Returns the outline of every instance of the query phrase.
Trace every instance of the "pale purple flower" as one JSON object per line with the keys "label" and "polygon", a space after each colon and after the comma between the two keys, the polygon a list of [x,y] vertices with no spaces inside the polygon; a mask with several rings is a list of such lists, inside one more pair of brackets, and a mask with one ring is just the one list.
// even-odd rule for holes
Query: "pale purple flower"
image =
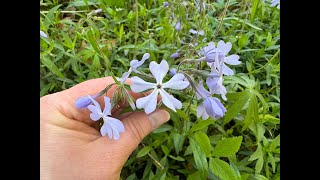
{"label": "pale purple flower", "polygon": [[215,61],[216,55],[215,50],[216,52],[216,50],[215,46],[213,42],[209,42],[207,46],[203,47],[201,50],[201,52],[204,56],[206,61],[211,63]]}
{"label": "pale purple flower", "polygon": [[174,53],[169,57],[172,58],[176,58],[180,57],[180,53],[176,52]]}
{"label": "pale purple flower", "polygon": [[98,13],[102,12],[102,9],[96,9],[94,12],[94,14],[98,14]]}
{"label": "pale purple flower", "polygon": [[226,111],[225,107],[222,104],[218,98],[213,97],[209,96],[210,97],[205,98],[202,104],[200,104],[197,108],[197,116],[198,118],[202,117],[203,120],[206,120],[209,116],[214,119],[220,118],[223,117]]}
{"label": "pale purple flower", "polygon": [[280,9],[280,0],[271,0],[271,5],[269,6],[273,7],[277,5],[277,8]]}
{"label": "pale purple flower", "polygon": [[195,86],[196,93],[197,97],[197,99],[204,99],[204,100],[197,108],[197,116],[198,118],[202,117],[202,119],[206,120],[209,116],[214,119],[220,118],[223,117],[226,111],[225,107],[222,104],[219,99],[211,96],[211,93],[206,90],[203,86],[202,82],[201,82]]}
{"label": "pale purple flower", "polygon": [[177,73],[175,68],[171,68],[169,72],[170,75],[173,76]]}
{"label": "pale purple flower", "polygon": [[175,26],[175,30],[179,31],[181,28],[181,23],[182,22],[178,21]]}
{"label": "pale purple flower", "polygon": [[189,20],[188,15],[188,13],[186,13],[186,20]]}
{"label": "pale purple flower", "polygon": [[163,5],[163,7],[167,7],[169,4],[169,2],[164,2]]}
{"label": "pale purple flower", "polygon": [[[223,76],[216,71],[216,69],[213,69],[213,72],[210,73],[211,77],[207,77],[206,82],[207,85],[210,91],[210,93],[215,94],[220,94],[223,100],[227,100],[226,96],[225,96],[227,92],[225,87],[223,85]],[[214,76],[215,75],[217,76]]]}
{"label": "pale purple flower", "polygon": [[93,105],[89,105],[88,108],[91,112],[90,117],[93,121],[96,121],[100,119],[101,118],[103,118],[104,123],[100,130],[102,136],[106,136],[107,133],[110,139],[118,140],[120,137],[120,132],[124,132],[125,130],[123,123],[119,120],[110,116],[111,114],[111,105],[110,100],[109,98],[105,96],[104,98],[105,106],[103,111],[103,113],[99,104],[96,100],[92,99]]}
{"label": "pale purple flower", "polygon": [[140,72],[136,69],[139,67],[145,62],[145,60],[149,58],[150,56],[150,54],[149,53],[145,53],[140,61],[139,61],[135,59],[130,62],[130,67],[128,71],[128,72],[123,73],[121,78],[117,78],[118,81],[123,84],[127,78],[128,78],[132,71],[138,73]]}
{"label": "pale purple flower", "polygon": [[[208,61],[208,65],[211,66],[212,69],[215,68],[220,72],[225,75],[229,76],[234,74],[234,71],[227,66],[226,66],[225,62],[226,63],[230,65],[237,65],[241,63],[239,60],[240,57],[237,55],[231,55],[226,57],[226,56],[231,49],[232,48],[232,44],[230,42],[224,43],[221,39],[218,43],[217,48],[214,48],[210,54],[210,58],[213,58],[214,60],[210,62],[211,61]],[[214,47],[214,43],[212,43],[210,48]]]}
{"label": "pale purple flower", "polygon": [[136,76],[131,78],[132,82],[131,86],[131,90],[136,93],[148,90],[153,88],[153,90],[148,96],[137,99],[136,104],[138,109],[144,108],[146,114],[150,114],[152,112],[156,109],[157,101],[157,97],[160,92],[160,96],[161,94],[163,104],[169,108],[176,112],[176,109],[182,109],[182,103],[177,99],[172,96],[165,91],[166,88],[177,90],[181,90],[186,88],[190,82],[182,80],[185,78],[183,74],[179,73],[175,74],[170,80],[165,83],[162,82],[164,78],[169,70],[169,66],[166,60],[162,60],[160,64],[158,64],[154,61],[149,64],[149,69],[153,76],[156,80],[156,83],[147,82]]}
{"label": "pale purple flower", "polygon": [[175,18],[175,14],[173,13],[172,12],[170,16],[173,20]]}
{"label": "pale purple flower", "polygon": [[40,30],[40,36],[45,37],[43,38],[48,38],[47,34]]}
{"label": "pale purple flower", "polygon": [[99,94],[95,94],[97,95],[90,96],[86,95],[88,96],[84,96],[77,99],[75,103],[76,108],[81,109],[81,108],[85,108],[89,105],[92,104],[92,100],[90,99],[95,99],[101,95]]}
{"label": "pale purple flower", "polygon": [[193,29],[190,29],[189,32],[193,34],[197,34],[203,36],[204,35],[204,31],[202,30],[197,31]]}

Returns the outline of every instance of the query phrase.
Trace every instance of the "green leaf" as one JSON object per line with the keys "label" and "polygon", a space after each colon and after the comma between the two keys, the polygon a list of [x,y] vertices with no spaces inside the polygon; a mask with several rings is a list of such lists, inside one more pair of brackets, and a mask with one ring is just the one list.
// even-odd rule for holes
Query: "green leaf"
{"label": "green leaf", "polygon": [[258,5],[260,1],[261,0],[253,0],[253,3],[251,13],[251,17],[250,15],[251,23],[253,21],[257,10]]}
{"label": "green leaf", "polygon": [[162,125],[158,128],[152,131],[153,134],[160,133],[168,131],[172,129],[172,126],[171,126],[167,124],[164,124]]}
{"label": "green leaf", "polygon": [[158,180],[164,176],[162,175],[165,175],[168,170],[168,167],[165,168],[155,174],[156,175],[151,178],[153,180]]}
{"label": "green leaf", "polygon": [[242,132],[250,126],[253,122],[258,120],[258,103],[256,97],[257,96],[252,95],[249,102],[249,105],[246,116],[242,123],[243,123]]}
{"label": "green leaf", "polygon": [[254,93],[258,98],[262,104],[263,108],[263,114],[266,114],[267,110],[268,112],[269,107],[262,95],[257,91],[255,90],[253,91]]}
{"label": "green leaf", "polygon": [[193,126],[190,130],[189,133],[190,133],[203,129],[208,126],[214,122],[215,121],[210,119],[208,120],[202,120],[198,121],[198,123],[194,125]]}
{"label": "green leaf", "polygon": [[175,160],[180,161],[185,161],[185,159],[179,156],[175,157],[171,155],[169,155],[167,156]]}
{"label": "green leaf", "polygon": [[272,36],[270,32],[269,31],[266,39],[266,45],[265,43],[266,47],[269,47],[272,43]]}
{"label": "green leaf", "polygon": [[168,155],[170,152],[168,148],[164,145],[161,145],[161,148],[165,155]]}
{"label": "green leaf", "polygon": [[[229,123],[232,119],[233,118],[241,111],[250,98],[251,95],[249,91],[248,90],[241,92],[237,93],[233,93],[232,96],[237,96],[232,98],[238,100],[232,104],[227,110],[227,111],[223,120],[224,120],[223,124],[225,125],[225,124]],[[229,98],[227,94],[228,100]]]}
{"label": "green leaf", "polygon": [[185,120],[189,120],[189,116],[181,110],[179,109],[177,109],[176,112],[181,118]]}
{"label": "green leaf", "polygon": [[254,180],[269,180],[269,179],[262,175],[258,174],[257,174],[254,176]]}
{"label": "green leaf", "polygon": [[236,174],[236,178],[237,180],[241,180],[241,175],[239,170],[235,164],[230,161],[229,160],[230,164],[230,165],[232,169],[235,173]]}
{"label": "green leaf", "polygon": [[146,146],[142,148],[138,153],[136,157],[139,158],[144,156],[150,152],[151,148],[150,146]]}
{"label": "green leaf", "polygon": [[259,157],[256,163],[255,170],[255,174],[259,174],[261,171],[262,170],[264,161],[263,156],[261,157]]}
{"label": "green leaf", "polygon": [[263,153],[262,148],[260,143],[259,142],[258,147],[254,153],[252,154],[248,160],[248,161],[252,161],[257,159],[263,156]]}
{"label": "green leaf", "polygon": [[101,55],[101,53],[96,40],[95,38],[95,34],[93,30],[91,29],[87,32],[87,36],[88,40],[96,52],[97,53],[100,55]]}
{"label": "green leaf", "polygon": [[239,149],[241,145],[242,139],[243,139],[242,136],[237,136],[239,137],[226,138],[219,141],[213,150],[212,155],[218,157],[227,157],[235,154]]}
{"label": "green leaf", "polygon": [[217,158],[210,158],[209,165],[209,167],[213,174],[217,176],[222,180],[237,180],[237,177],[235,173],[228,163]]}
{"label": "green leaf", "polygon": [[268,152],[268,156],[271,164],[273,173],[275,173],[276,166],[275,161],[273,157],[272,153]]}
{"label": "green leaf", "polygon": [[64,76],[59,70],[59,69],[49,58],[43,57],[41,60],[41,61],[43,64],[44,65],[54,74],[60,77],[60,78],[64,78]]}
{"label": "green leaf", "polygon": [[176,153],[177,153],[178,155],[181,150],[183,146],[184,140],[185,139],[184,136],[178,133],[174,133],[173,136],[173,140]]}
{"label": "green leaf", "polygon": [[61,35],[63,36],[64,41],[64,45],[70,49],[74,50],[73,49],[73,43],[69,36],[63,31],[61,31]]}
{"label": "green leaf", "polygon": [[197,171],[193,173],[189,175],[188,174],[187,180],[198,180],[200,175],[200,173],[201,172]]}
{"label": "green leaf", "polygon": [[201,179],[206,179],[208,174],[208,164],[205,153],[202,150],[199,146],[199,145],[191,136],[189,139],[190,144],[193,154],[195,162],[196,165],[198,170],[199,170]]}
{"label": "green leaf", "polygon": [[207,157],[210,157],[211,153],[211,146],[209,138],[206,134],[200,131],[199,131],[197,132],[196,132],[194,136],[196,141],[197,141],[200,146],[200,147],[205,153]]}
{"label": "green leaf", "polygon": [[269,148],[270,148],[271,151],[273,151],[277,148],[276,147],[280,146],[280,134],[274,139],[273,139],[271,143]]}
{"label": "green leaf", "polygon": [[60,4],[56,6],[49,10],[46,16],[45,17],[45,21],[44,19],[43,23],[46,28],[47,29],[48,29],[50,24],[52,25],[56,24],[54,22],[55,14],[58,9],[62,4]]}

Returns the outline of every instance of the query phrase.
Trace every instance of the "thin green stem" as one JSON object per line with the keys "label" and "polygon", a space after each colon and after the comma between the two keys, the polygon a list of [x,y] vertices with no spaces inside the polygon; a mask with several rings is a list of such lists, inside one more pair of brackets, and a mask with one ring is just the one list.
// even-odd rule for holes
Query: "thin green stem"
{"label": "thin green stem", "polygon": [[214,34],[214,39],[216,37],[223,23],[224,19],[225,15],[226,17],[226,12],[228,8],[230,0],[227,0],[226,5],[224,9],[224,12],[223,12],[221,20],[219,25]]}
{"label": "thin green stem", "polygon": [[[159,161],[157,161],[149,152],[148,155],[151,159],[153,159],[156,164],[161,167],[161,170],[165,169],[164,168]],[[141,142],[141,144],[144,148],[145,146],[145,144]]]}
{"label": "thin green stem", "polygon": [[138,10],[138,0],[135,0],[135,11],[136,15],[135,28],[135,40],[134,45],[136,46],[137,45],[138,31],[138,17],[139,19]]}

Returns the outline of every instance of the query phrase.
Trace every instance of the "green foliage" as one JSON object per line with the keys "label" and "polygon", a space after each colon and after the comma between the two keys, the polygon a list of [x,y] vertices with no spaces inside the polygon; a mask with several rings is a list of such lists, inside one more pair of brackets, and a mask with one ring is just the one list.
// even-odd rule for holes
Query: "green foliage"
{"label": "green foliage", "polygon": [[228,157],[235,154],[239,149],[243,138],[241,137],[243,136],[237,136],[239,137],[226,138],[219,141],[213,150],[212,155],[218,157]]}
{"label": "green foliage", "polygon": [[221,160],[217,158],[210,158],[209,167],[213,174],[214,174],[223,180],[237,180],[237,178],[236,174],[229,164],[224,161]]}
{"label": "green foliage", "polygon": [[[234,179],[240,180],[267,179],[279,179],[280,175],[280,25],[280,10],[270,6],[269,1],[255,0],[230,0],[224,17],[222,17],[228,1],[197,1],[191,0],[183,2],[183,0],[169,1],[171,5],[166,8],[162,7],[164,0],[158,1],[139,0],[137,20],[135,0],[79,0],[65,1],[47,0],[40,2],[40,29],[47,34],[48,38],[40,37],[40,96],[46,95],[66,89],[86,80],[107,76],[121,77],[122,73],[127,72],[131,59],[140,59],[145,52],[151,53],[150,59],[159,62],[163,59],[167,60],[170,65],[178,65],[182,60],[193,58],[200,49],[210,41],[217,43],[220,39],[232,43],[231,54],[238,54],[242,63],[236,66],[228,66],[235,71],[235,76],[225,76],[223,82],[227,90],[227,101],[222,101],[227,110],[224,118],[203,120],[196,117],[196,110],[198,102],[188,94],[174,94],[183,104],[183,108],[176,112],[170,111],[171,120],[154,131],[142,141],[145,146],[139,146],[128,159],[121,173],[121,179],[141,179],[145,180],[154,179],[211,179],[215,180]],[[190,28],[197,30],[204,30],[205,36],[196,36],[189,33]],[[205,10],[197,11],[196,2],[206,2]],[[182,53],[181,58],[174,59],[169,56],[179,49]],[[178,32],[174,30],[174,24],[181,19],[182,29]],[[102,13],[94,14],[93,10],[102,9]],[[140,68],[148,68],[149,60]],[[172,13],[176,15],[174,19],[170,18]],[[205,67],[205,62],[200,65]],[[198,46],[193,45],[197,42]],[[187,2],[186,6],[182,5]]]}

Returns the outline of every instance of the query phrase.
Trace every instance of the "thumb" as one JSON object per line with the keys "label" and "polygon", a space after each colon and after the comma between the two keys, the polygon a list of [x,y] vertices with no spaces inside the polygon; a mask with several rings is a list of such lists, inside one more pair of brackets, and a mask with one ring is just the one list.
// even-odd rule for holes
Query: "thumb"
{"label": "thumb", "polygon": [[147,114],[143,112],[135,112],[126,117],[122,120],[123,123],[125,128],[125,132],[121,134],[120,141],[125,142],[126,142],[126,148],[125,148],[128,154],[131,154],[136,148],[140,143],[143,139],[145,137],[152,131],[160,126],[166,122],[170,119],[170,115],[169,114],[166,110],[162,109],[159,109],[150,114]]}

